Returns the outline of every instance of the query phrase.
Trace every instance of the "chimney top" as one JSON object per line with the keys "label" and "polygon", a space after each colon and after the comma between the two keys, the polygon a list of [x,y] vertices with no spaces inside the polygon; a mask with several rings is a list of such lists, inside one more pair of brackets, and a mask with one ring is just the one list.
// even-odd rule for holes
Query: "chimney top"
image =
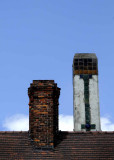
{"label": "chimney top", "polygon": [[89,74],[98,75],[98,62],[96,54],[92,53],[79,53],[75,54],[73,61],[73,75],[78,74]]}
{"label": "chimney top", "polygon": [[94,53],[77,53],[74,55],[74,59],[81,59],[79,58],[86,59],[90,58],[93,59],[97,59],[96,54]]}

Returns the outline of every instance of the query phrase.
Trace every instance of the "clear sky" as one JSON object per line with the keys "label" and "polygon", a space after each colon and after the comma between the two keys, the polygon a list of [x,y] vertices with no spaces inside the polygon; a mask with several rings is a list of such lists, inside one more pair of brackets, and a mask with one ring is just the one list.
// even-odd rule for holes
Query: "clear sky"
{"label": "clear sky", "polygon": [[111,125],[114,125],[114,0],[75,0],[17,0],[0,0],[0,130],[4,130],[3,123],[7,118],[20,114],[27,116],[29,111],[27,90],[33,80],[53,79],[61,89],[59,111],[61,115],[68,116],[73,116],[73,96],[72,73],[72,67],[73,57],[75,53],[96,53],[99,64],[99,85],[100,107],[101,116],[110,120]]}

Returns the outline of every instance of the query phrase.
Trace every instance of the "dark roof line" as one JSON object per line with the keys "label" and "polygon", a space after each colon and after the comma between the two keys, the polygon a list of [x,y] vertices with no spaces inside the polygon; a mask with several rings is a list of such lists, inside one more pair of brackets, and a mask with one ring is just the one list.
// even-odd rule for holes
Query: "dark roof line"
{"label": "dark roof line", "polygon": [[[63,133],[67,133],[70,134],[68,133],[74,134],[72,133],[77,134],[82,134],[80,133],[85,134],[114,134],[114,131],[58,131]],[[0,134],[11,133],[11,134],[14,133],[29,133],[29,131],[0,131]]]}

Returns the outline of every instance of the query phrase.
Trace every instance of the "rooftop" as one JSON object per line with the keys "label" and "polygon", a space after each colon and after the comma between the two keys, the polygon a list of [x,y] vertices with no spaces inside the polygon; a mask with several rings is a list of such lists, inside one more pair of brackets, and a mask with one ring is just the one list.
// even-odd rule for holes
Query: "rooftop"
{"label": "rooftop", "polygon": [[44,160],[48,159],[57,160],[64,160],[62,159],[69,160],[83,160],[94,159],[98,160],[99,159],[114,160],[114,132],[64,132],[66,131],[59,132],[57,143],[54,149],[47,150],[39,149],[35,148],[33,141],[30,139],[29,132],[2,132],[4,131],[0,132],[0,159],[3,160],[5,159],[10,160],[33,160],[37,159]]}

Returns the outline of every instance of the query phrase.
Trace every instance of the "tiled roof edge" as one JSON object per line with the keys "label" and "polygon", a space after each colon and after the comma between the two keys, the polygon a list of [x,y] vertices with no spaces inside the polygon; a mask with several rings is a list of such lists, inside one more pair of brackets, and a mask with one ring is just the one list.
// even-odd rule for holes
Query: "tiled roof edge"
{"label": "tiled roof edge", "polygon": [[100,134],[98,133],[103,134],[109,134],[107,133],[112,134],[114,134],[114,131],[59,131],[62,133],[68,133],[81,134]]}
{"label": "tiled roof edge", "polygon": [[4,134],[3,133],[5,134],[6,133],[12,133],[10,134],[15,133],[28,133],[30,131],[0,131],[0,133]]}
{"label": "tiled roof edge", "polygon": [[[59,131],[59,133],[65,133],[70,134],[68,133],[73,134],[114,134],[114,131]],[[3,134],[7,133],[11,133],[9,134],[16,133],[29,133],[29,131],[0,131],[0,135],[1,134],[5,133]]]}

